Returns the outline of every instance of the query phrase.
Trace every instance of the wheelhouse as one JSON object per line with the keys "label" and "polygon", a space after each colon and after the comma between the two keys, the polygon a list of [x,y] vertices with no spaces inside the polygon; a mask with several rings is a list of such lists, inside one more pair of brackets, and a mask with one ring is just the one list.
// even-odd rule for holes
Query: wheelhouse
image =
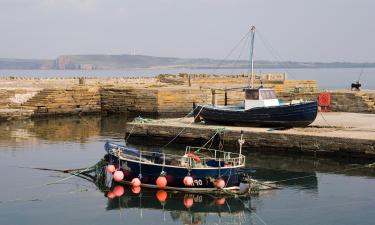
{"label": "wheelhouse", "polygon": [[257,107],[266,107],[279,106],[279,101],[274,90],[272,89],[263,88],[255,89],[249,89],[251,88],[243,90],[245,91],[245,110]]}

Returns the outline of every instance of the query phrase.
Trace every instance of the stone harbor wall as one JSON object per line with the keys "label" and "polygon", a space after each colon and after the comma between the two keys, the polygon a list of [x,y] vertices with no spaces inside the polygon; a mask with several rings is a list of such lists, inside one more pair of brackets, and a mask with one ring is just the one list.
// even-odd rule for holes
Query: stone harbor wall
{"label": "stone harbor wall", "polygon": [[[37,116],[48,115],[65,115],[87,113],[133,113],[141,115],[150,114],[161,116],[183,116],[191,111],[193,104],[236,105],[243,104],[244,96],[242,89],[249,81],[249,77],[242,75],[223,76],[200,74],[182,74],[178,75],[163,75],[153,78],[52,78],[45,79],[27,78],[0,78],[0,109],[4,118],[8,117],[21,118],[31,115]],[[259,85],[261,80],[264,87],[273,88],[284,103],[295,99],[316,100],[319,94],[315,80],[286,80],[286,74],[262,74],[255,76],[255,83]],[[332,111],[370,113],[375,113],[375,91],[331,91],[331,104],[328,109]],[[31,114],[26,110],[31,110]]]}
{"label": "stone harbor wall", "polygon": [[208,89],[188,88],[180,88],[182,89],[173,88],[169,89],[161,89],[157,91],[158,95],[157,102],[157,111],[158,115],[165,116],[172,115],[176,116],[179,115],[185,115],[193,110],[193,103],[206,105],[211,103],[212,96],[212,92]]}
{"label": "stone harbor wall", "polygon": [[75,88],[61,89],[44,89],[40,91],[35,95],[20,106],[24,109],[34,110],[35,116],[46,115],[58,115],[69,114],[92,113],[99,113],[101,108],[100,105],[100,99],[99,88],[91,87],[93,88],[83,87],[73,87]]}
{"label": "stone harbor wall", "polygon": [[110,87],[108,88],[103,88],[100,90],[101,106],[101,111],[104,113],[135,113],[156,114],[158,106],[157,107],[158,89],[136,88],[118,88]]}
{"label": "stone harbor wall", "polygon": [[330,110],[340,112],[352,112],[371,113],[375,113],[375,93],[360,91],[362,92],[338,92],[330,93],[331,95],[331,104],[329,107]]}

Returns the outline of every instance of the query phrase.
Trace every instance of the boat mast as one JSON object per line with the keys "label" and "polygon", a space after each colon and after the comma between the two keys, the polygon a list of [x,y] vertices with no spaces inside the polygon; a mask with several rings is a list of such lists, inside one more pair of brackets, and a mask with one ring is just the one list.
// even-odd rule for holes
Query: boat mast
{"label": "boat mast", "polygon": [[252,26],[251,29],[251,45],[250,54],[251,70],[251,88],[254,88],[254,58],[253,60],[254,46],[255,30],[255,26]]}

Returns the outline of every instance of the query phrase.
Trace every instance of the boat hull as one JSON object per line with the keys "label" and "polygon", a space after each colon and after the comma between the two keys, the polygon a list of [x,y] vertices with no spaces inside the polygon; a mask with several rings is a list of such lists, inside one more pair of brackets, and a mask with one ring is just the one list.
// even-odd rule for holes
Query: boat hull
{"label": "boat hull", "polygon": [[[175,190],[191,192],[200,192],[217,190],[215,183],[218,178],[222,179],[226,182],[225,189],[238,189],[241,178],[242,178],[240,174],[241,166],[235,167],[205,168],[193,168],[189,169],[184,167],[172,166],[162,166],[155,164],[140,163],[137,161],[123,159],[119,159],[115,156],[109,154],[109,163],[115,165],[117,170],[123,171],[125,176],[123,180],[124,183],[130,183],[133,178],[141,177],[141,186],[149,188],[158,188],[156,185],[156,179],[164,172],[167,182],[167,187],[164,189],[171,190]],[[193,179],[193,186],[189,187],[184,185],[183,178],[189,174]]]}
{"label": "boat hull", "polygon": [[208,123],[213,123],[237,125],[272,127],[305,127],[311,124],[316,118],[318,110],[318,106],[316,101],[310,101],[312,102],[307,102],[295,104],[288,104],[271,107],[259,107],[246,110],[240,108],[232,107],[197,106],[194,111],[195,116],[199,116],[203,120]]}

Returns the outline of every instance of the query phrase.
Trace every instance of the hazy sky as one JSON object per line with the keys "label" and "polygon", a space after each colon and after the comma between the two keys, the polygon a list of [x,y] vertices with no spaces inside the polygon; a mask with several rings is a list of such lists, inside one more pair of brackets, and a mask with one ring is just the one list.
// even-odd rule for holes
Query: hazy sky
{"label": "hazy sky", "polygon": [[0,58],[54,58],[63,54],[129,54],[134,48],[137,54],[160,56],[223,58],[253,24],[257,27],[261,35],[281,57],[277,58],[267,50],[258,37],[256,37],[255,58],[274,60],[278,59],[304,61],[353,61],[358,62],[375,61],[375,0],[151,0],[147,1],[143,0],[0,0]]}

